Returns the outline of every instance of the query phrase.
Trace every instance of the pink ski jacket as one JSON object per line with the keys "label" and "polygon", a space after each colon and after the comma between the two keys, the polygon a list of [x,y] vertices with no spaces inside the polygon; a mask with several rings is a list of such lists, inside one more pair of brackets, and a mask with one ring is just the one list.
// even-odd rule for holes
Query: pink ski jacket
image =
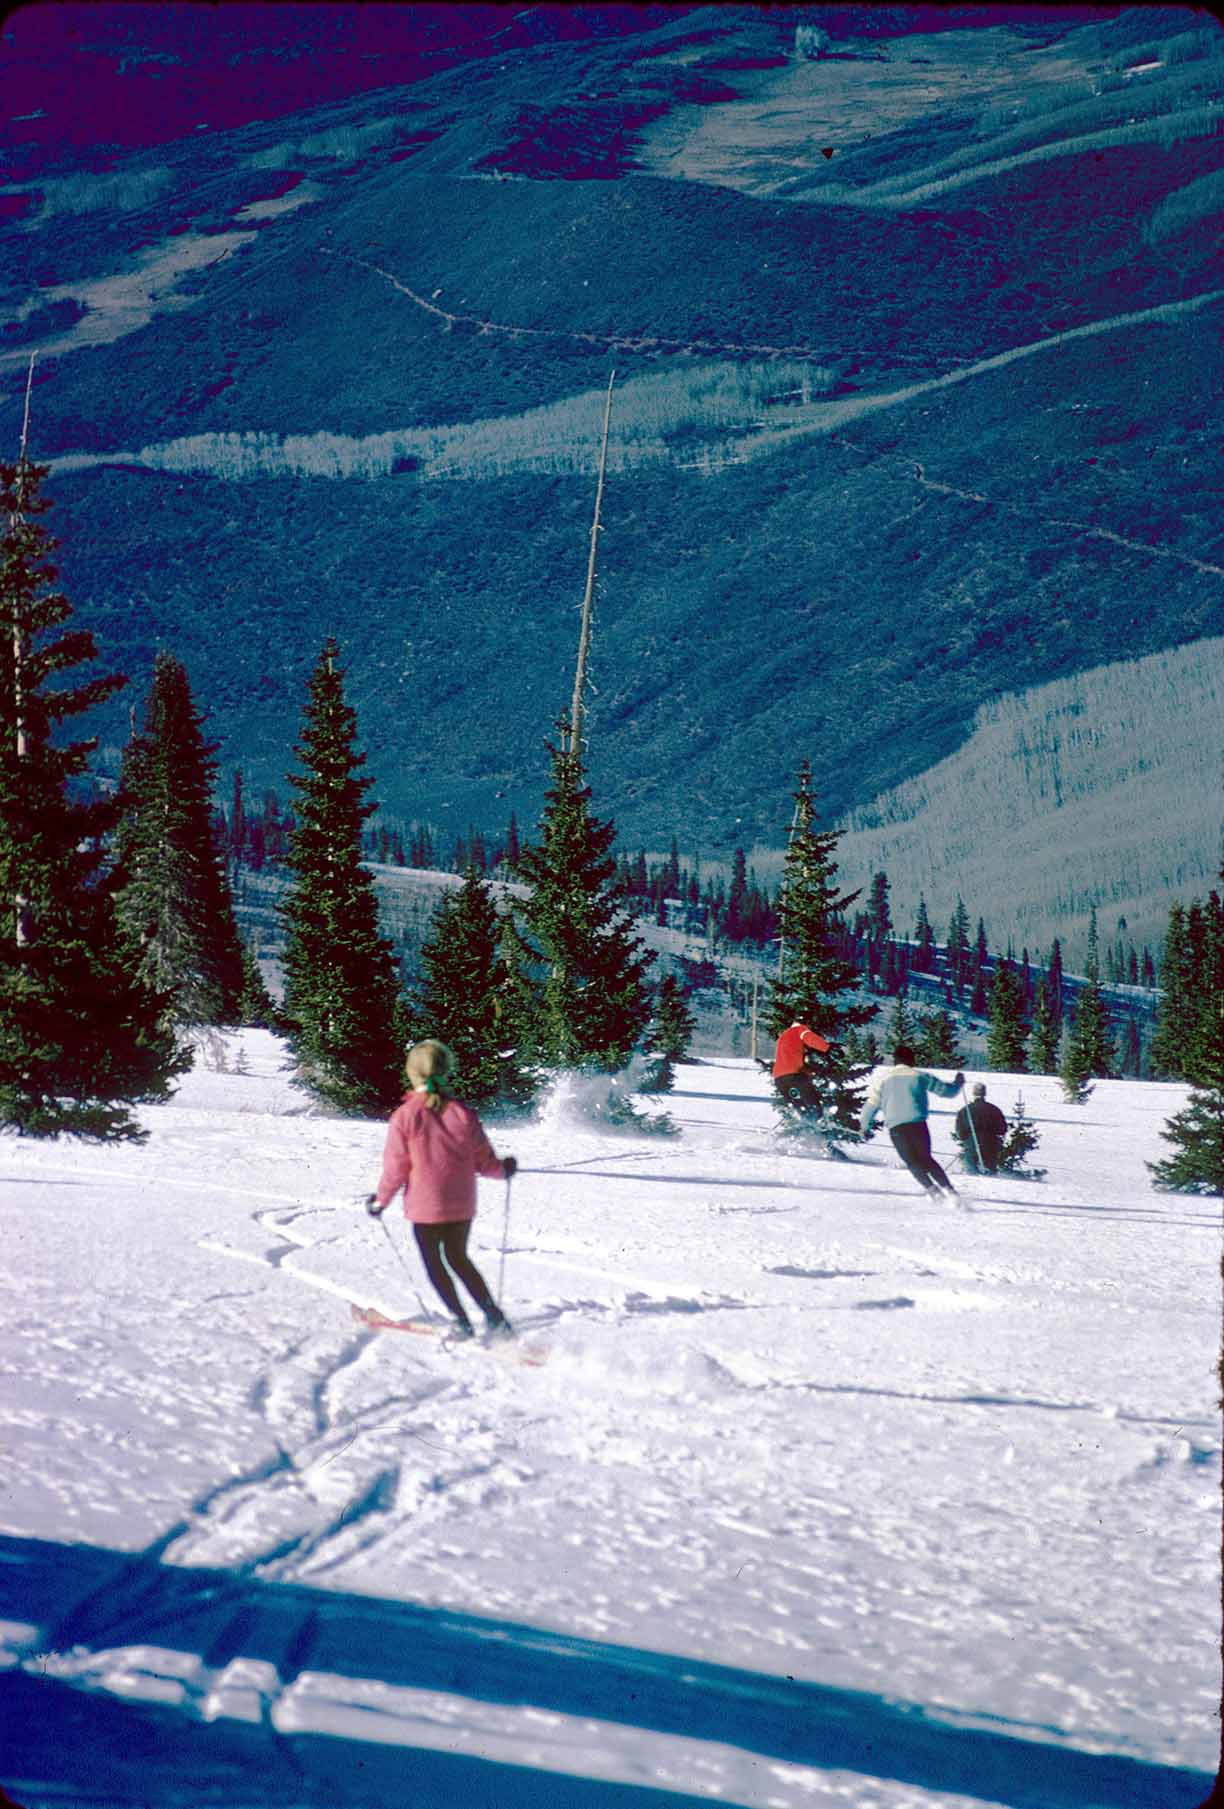
{"label": "pink ski jacket", "polygon": [[386,1207],[402,1187],[405,1191],[404,1214],[413,1223],[440,1223],[474,1218],[476,1208],[476,1175],[500,1179],[504,1174],[504,1164],[494,1153],[475,1111],[454,1098],[445,1099],[437,1112],[427,1108],[423,1093],[409,1092],[390,1120],[385,1141],[382,1172],[375,1196],[380,1207]]}

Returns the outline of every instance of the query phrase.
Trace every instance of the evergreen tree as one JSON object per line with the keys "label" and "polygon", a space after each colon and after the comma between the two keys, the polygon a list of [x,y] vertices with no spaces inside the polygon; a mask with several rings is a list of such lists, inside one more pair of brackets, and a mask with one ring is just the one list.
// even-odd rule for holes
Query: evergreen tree
{"label": "evergreen tree", "polygon": [[1073,1022],[1066,1039],[1059,1070],[1065,1098],[1071,1103],[1083,1103],[1092,1089],[1087,1084],[1092,1077],[1109,1077],[1114,1071],[1114,1049],[1109,1021],[1100,985],[1096,915],[1095,908],[1091,916],[1085,982],[1078,995]]}
{"label": "evergreen tree", "polygon": [[934,937],[924,896],[920,895],[918,910],[914,934],[914,940],[917,945],[912,958],[912,965],[916,971],[931,972],[934,965]]}
{"label": "evergreen tree", "polygon": [[987,1041],[987,1064],[991,1069],[1009,1072],[1024,1072],[1026,1068],[1025,1043],[1029,1029],[1024,1014],[1023,992],[1019,977],[1010,961],[1000,960],[996,966],[990,997],[989,1025]]}
{"label": "evergreen tree", "polygon": [[1175,899],[1170,908],[1160,967],[1160,1001],[1157,1014],[1157,1023],[1150,1050],[1153,1073],[1165,1078],[1185,1079],[1191,1028],[1195,1015],[1196,975],[1185,906]]}
{"label": "evergreen tree", "polygon": [[985,967],[980,962],[975,964],[973,986],[968,1010],[976,1017],[986,1017],[988,1010],[987,975]]}
{"label": "evergreen tree", "polygon": [[653,1059],[644,1090],[659,1092],[670,1091],[674,1083],[674,1065],[685,1057],[697,1023],[688,1006],[682,987],[673,974],[666,974],[656,988],[654,1013],[646,1044],[647,1052]]}
{"label": "evergreen tree", "polygon": [[958,895],[955,909],[949,925],[946,948],[946,957],[949,975],[958,994],[962,988],[968,969],[969,945],[969,924],[968,915],[963,899]]}
{"label": "evergreen tree", "polygon": [[1043,982],[1036,989],[1029,1057],[1031,1071],[1040,1075],[1048,1075],[1057,1072],[1061,1024],[1053,1009],[1048,986]]}
{"label": "evergreen tree", "polygon": [[243,862],[246,845],[246,817],[243,793],[243,778],[241,768],[236,767],[233,774],[231,811],[229,825],[228,852],[231,859],[237,864]]}
{"label": "evergreen tree", "polygon": [[956,1021],[945,1007],[935,1012],[924,1015],[917,1020],[917,1034],[914,1044],[916,1058],[922,1066],[957,1068],[962,1065],[962,1056],[958,1046]]}
{"label": "evergreen tree", "polygon": [[141,970],[154,988],[172,994],[171,1016],[178,1024],[213,1025],[237,1023],[244,986],[242,950],[224,854],[214,831],[212,792],[217,772],[214,744],[206,743],[184,665],[165,650],[156,656],[143,733],[132,740],[125,752],[122,785],[127,811],[116,846],[121,881],[116,900],[121,923],[141,951]]}
{"label": "evergreen tree", "polygon": [[284,955],[286,1013],[303,1082],[323,1100],[346,1111],[375,1114],[394,1104],[402,1093],[401,1072],[406,1025],[390,943],[379,934],[377,902],[371,877],[361,860],[362,825],[376,807],[364,798],[371,781],[359,773],[365,758],[355,749],[356,717],[345,701],[338,645],[329,638],[310,678],[298,754],[303,770],[288,779],[297,794],[297,815],[289,851],[292,884],[281,906],[287,934]]}
{"label": "evergreen tree", "polygon": [[459,1083],[464,1099],[476,1106],[497,1102],[518,1106],[529,1103],[535,1088],[530,1063],[516,1043],[504,1041],[510,1026],[506,1015],[507,952],[502,923],[488,883],[474,865],[469,865],[462,886],[444,894],[435,911],[431,931],[420,952],[422,977],[414,1024],[416,1038],[433,1037],[447,1044],[456,1056]]}
{"label": "evergreen tree", "polygon": [[242,948],[242,964],[243,984],[238,1006],[237,1020],[240,1025],[250,1027],[279,1028],[280,1016],[263,980],[253,947],[244,942]]}
{"label": "evergreen tree", "polygon": [[46,468],[30,464],[23,453],[17,464],[0,465],[0,511],[8,520],[0,545],[0,1122],[20,1135],[49,1136],[68,1133],[99,1141],[144,1139],[130,1108],[138,1102],[162,1100],[191,1061],[162,1020],[169,1000],[148,983],[114,913],[114,874],[106,868],[103,847],[121,812],[116,801],[85,802],[77,796],[93,741],[64,742],[59,726],[113,695],[125,681],[115,674],[55,688],[47,682],[97,657],[92,635],[79,629],[58,633],[73,615],[68,599],[54,588],[53,540],[39,519],[49,506],[40,492]]}
{"label": "evergreen tree", "polygon": [[744,849],[738,847],[734,850],[732,871],[722,923],[722,934],[728,941],[738,942],[744,939],[747,927],[748,882]]}
{"label": "evergreen tree", "polygon": [[873,1030],[866,1031],[852,1028],[847,1034],[843,1045],[847,1061],[853,1065],[869,1071],[881,1062],[882,1057],[878,1038]]}
{"label": "evergreen tree", "polygon": [[1046,966],[1045,984],[1048,995],[1050,1009],[1060,1036],[1062,1030],[1064,1013],[1063,1006],[1063,978],[1064,972],[1060,939],[1056,938],[1052,942]]}
{"label": "evergreen tree", "polygon": [[917,1027],[914,1019],[909,1012],[905,992],[897,992],[894,1008],[888,1026],[888,1035],[890,1043],[894,1047],[900,1044],[913,1044]]}
{"label": "evergreen tree", "polygon": [[770,986],[770,1024],[775,1036],[797,1019],[807,1022],[834,1045],[827,1053],[813,1055],[808,1067],[824,1097],[829,1115],[848,1128],[856,1127],[863,1096],[864,1065],[854,1062],[842,1044],[847,1033],[872,1021],[879,1007],[850,1002],[860,983],[857,969],[838,948],[846,908],[859,894],[837,896],[835,851],[841,834],[816,829],[810,767],[805,760],[800,771],[795,814],[777,907],[781,928],[779,976]]}
{"label": "evergreen tree", "polygon": [[889,882],[885,871],[879,870],[872,877],[867,913],[868,921],[868,932],[874,942],[881,943],[888,939],[893,931],[889,898]]}
{"label": "evergreen tree", "polygon": [[1186,1108],[1174,1115],[1160,1135],[1172,1148],[1172,1154],[1160,1162],[1149,1165],[1158,1186],[1172,1190],[1224,1194],[1224,997],[1219,997],[1207,1022],[1196,1057],[1196,1072]]}
{"label": "evergreen tree", "polygon": [[1040,1142],[1040,1135],[1033,1122],[1027,1117],[1024,1097],[1018,1095],[1011,1121],[1000,1152],[999,1171],[1022,1175],[1030,1179],[1040,1180],[1046,1173],[1045,1168],[1035,1168],[1028,1165],[1027,1158]]}
{"label": "evergreen tree", "polygon": [[563,718],[558,747],[550,747],[553,773],[536,844],[522,848],[518,870],[532,890],[521,908],[526,929],[543,969],[535,1036],[541,1057],[549,1066],[590,1067],[611,1071],[623,1066],[649,1019],[650,1001],[645,975],[653,957],[633,933],[611,886],[616,864],[609,852],[615,836],[614,826],[592,816],[581,753],[568,745],[568,722]]}
{"label": "evergreen tree", "polygon": [[1118,1055],[1118,1067],[1121,1074],[1138,1077],[1141,1071],[1142,1061],[1141,1041],[1138,1023],[1133,1016],[1127,1015],[1123,1021],[1121,1029],[1121,1044]]}

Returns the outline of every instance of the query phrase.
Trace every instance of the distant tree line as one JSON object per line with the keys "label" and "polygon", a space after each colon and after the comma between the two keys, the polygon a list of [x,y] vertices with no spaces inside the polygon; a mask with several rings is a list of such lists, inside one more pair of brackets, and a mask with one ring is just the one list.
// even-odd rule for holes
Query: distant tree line
{"label": "distant tree line", "polygon": [[[651,1084],[665,1088],[693,1030],[682,985],[650,980],[651,958],[635,929],[634,914],[702,922],[711,941],[778,946],[766,1013],[774,1030],[802,1016],[832,1039],[820,1075],[832,1127],[853,1127],[867,1070],[880,1054],[875,993],[893,998],[888,1040],[912,1043],[933,1066],[957,1063],[958,1014],[986,1018],[988,1065],[1009,1072],[1059,1073],[1067,1099],[1084,1100],[1096,1079],[1139,1068],[1131,1018],[1120,1048],[1104,985],[1155,980],[1155,962],[1118,936],[1102,962],[1094,911],[1084,975],[1069,985],[1057,939],[1042,965],[991,950],[960,897],[941,946],[921,899],[912,938],[895,936],[886,873],[873,874],[864,904],[837,883],[837,833],[819,828],[809,766],[801,767],[780,887],[771,901],[737,850],[726,889],[683,867],[675,841],[664,863],[616,859],[614,824],[594,815],[581,744],[565,716],[556,725],[543,811],[533,840],[521,842],[515,820],[495,844],[473,829],[462,842],[464,882],[438,905],[415,986],[405,991],[380,921],[370,861],[433,854],[431,834],[370,824],[375,815],[338,643],[326,640],[309,679],[288,809],[270,792],[251,810],[235,775],[229,817],[212,806],[218,766],[183,665],[168,649],[158,653],[141,728],[133,727],[113,796],[88,779],[89,741],[67,742],[59,729],[126,683],[119,674],[61,682],[96,653],[89,633],[66,629],[72,607],[55,588],[40,469],[23,456],[0,470],[0,801],[0,1108],[5,1124],[27,1135],[142,1136],[133,1106],[165,1097],[191,1059],[182,1033],[200,1025],[275,1023],[291,1040],[302,1084],[336,1110],[380,1113],[399,1096],[405,1042],[433,1034],[455,1046],[469,1098],[521,1106],[555,1068],[619,1069],[636,1048],[651,1057]],[[1224,1161],[1224,909],[1218,892],[1171,910],[1162,958],[1159,1019],[1150,1057],[1157,1073],[1190,1083],[1191,1102],[1166,1131],[1175,1153],[1154,1171],[1166,1186],[1218,1186]],[[232,862],[284,867],[285,1000],[274,1007],[237,929],[229,873]],[[932,976],[943,995],[938,1010],[916,1011],[910,985]],[[513,875],[517,888],[495,899],[488,873]]]}

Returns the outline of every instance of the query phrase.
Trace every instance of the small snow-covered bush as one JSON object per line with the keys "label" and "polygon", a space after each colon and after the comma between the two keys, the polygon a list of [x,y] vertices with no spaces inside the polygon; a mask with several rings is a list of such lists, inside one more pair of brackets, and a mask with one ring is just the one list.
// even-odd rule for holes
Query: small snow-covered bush
{"label": "small snow-covered bush", "polygon": [[795,55],[806,60],[817,60],[827,51],[829,42],[828,32],[814,25],[803,24],[796,27],[795,36]]}

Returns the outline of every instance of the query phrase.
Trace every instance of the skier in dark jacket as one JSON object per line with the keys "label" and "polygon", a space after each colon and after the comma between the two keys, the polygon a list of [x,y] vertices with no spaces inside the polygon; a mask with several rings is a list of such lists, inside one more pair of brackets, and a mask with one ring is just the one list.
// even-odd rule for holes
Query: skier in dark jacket
{"label": "skier in dark jacket", "polygon": [[773,1083],[782,1101],[802,1111],[820,1113],[824,1102],[811,1076],[805,1069],[806,1053],[809,1049],[826,1054],[832,1046],[828,1040],[797,1019],[778,1037],[773,1065]]}
{"label": "skier in dark jacket", "polygon": [[860,1134],[866,1136],[877,1113],[882,1112],[894,1147],[909,1171],[932,1197],[942,1192],[954,1201],[958,1196],[946,1174],[932,1154],[927,1118],[929,1093],[951,1098],[963,1086],[964,1076],[959,1072],[952,1082],[944,1082],[933,1074],[916,1069],[913,1048],[901,1043],[893,1051],[894,1065],[877,1070],[871,1081],[861,1114]]}
{"label": "skier in dark jacket", "polygon": [[1007,1120],[1001,1110],[986,1099],[986,1086],[979,1082],[974,1085],[970,1102],[959,1111],[955,1119],[954,1132],[961,1144],[966,1167],[972,1172],[996,1174],[1007,1130]]}

